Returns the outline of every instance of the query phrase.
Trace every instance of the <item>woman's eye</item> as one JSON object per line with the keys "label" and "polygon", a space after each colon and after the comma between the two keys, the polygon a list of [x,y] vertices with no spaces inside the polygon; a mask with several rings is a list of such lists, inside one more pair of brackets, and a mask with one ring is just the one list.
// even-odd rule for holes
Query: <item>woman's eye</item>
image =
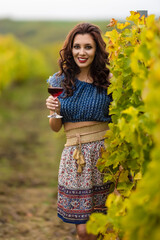
{"label": "woman's eye", "polygon": [[79,45],[75,45],[74,47],[75,49],[79,49]]}
{"label": "woman's eye", "polygon": [[86,46],[86,49],[91,49],[93,47],[91,46]]}

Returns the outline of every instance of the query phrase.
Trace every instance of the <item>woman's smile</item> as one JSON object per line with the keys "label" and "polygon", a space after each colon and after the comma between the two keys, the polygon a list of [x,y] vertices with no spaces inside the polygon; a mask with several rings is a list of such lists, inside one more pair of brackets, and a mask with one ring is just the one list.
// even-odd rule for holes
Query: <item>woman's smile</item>
{"label": "woman's smile", "polygon": [[79,57],[78,59],[80,63],[87,63],[85,62],[89,59],[86,58],[83,58]]}

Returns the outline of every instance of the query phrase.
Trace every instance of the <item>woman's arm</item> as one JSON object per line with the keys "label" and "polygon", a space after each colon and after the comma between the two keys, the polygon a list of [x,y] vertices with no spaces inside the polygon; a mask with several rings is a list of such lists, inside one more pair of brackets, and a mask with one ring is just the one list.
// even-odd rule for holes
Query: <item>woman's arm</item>
{"label": "woman's arm", "polygon": [[[50,114],[53,114],[55,110],[59,115],[60,113],[60,103],[57,97],[56,100],[53,96],[49,96],[46,100],[46,105],[48,107],[46,108],[50,110]],[[49,121],[50,126],[53,131],[57,132],[61,129],[62,125],[62,122],[60,118],[58,119],[54,118],[50,118]]]}
{"label": "woman's arm", "polygon": [[49,121],[50,126],[53,131],[57,132],[61,129],[62,125],[62,122],[60,118],[50,118]]}

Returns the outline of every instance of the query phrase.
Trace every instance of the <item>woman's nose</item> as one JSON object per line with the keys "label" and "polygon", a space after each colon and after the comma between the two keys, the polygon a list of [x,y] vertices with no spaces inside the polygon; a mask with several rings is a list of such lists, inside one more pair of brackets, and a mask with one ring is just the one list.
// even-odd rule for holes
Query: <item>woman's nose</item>
{"label": "woman's nose", "polygon": [[80,48],[79,54],[84,55],[85,53],[85,49],[84,48]]}

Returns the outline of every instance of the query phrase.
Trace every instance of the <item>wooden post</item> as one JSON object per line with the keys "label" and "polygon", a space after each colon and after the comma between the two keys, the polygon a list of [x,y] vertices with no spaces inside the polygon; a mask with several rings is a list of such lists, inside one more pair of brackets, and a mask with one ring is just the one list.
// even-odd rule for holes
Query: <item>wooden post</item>
{"label": "wooden post", "polygon": [[140,13],[140,17],[142,17],[144,15],[146,18],[148,15],[148,10],[137,10],[138,13]]}

